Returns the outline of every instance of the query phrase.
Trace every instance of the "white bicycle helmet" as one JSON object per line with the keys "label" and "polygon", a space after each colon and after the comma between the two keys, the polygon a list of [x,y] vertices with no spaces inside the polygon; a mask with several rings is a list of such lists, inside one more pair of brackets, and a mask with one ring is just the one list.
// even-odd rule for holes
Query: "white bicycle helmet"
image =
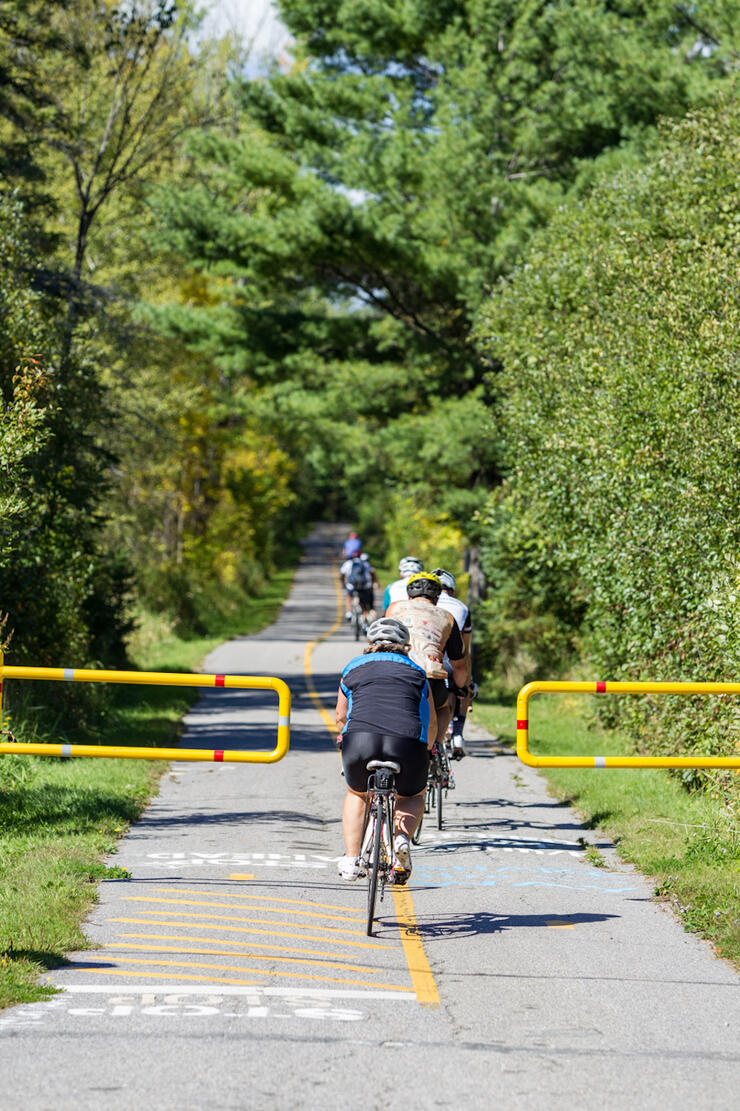
{"label": "white bicycle helmet", "polygon": [[384,617],[376,620],[368,627],[366,635],[370,644],[384,642],[404,646],[410,642],[410,635],[408,627],[403,623],[393,618]]}
{"label": "white bicycle helmet", "polygon": [[444,590],[455,592],[456,590],[456,579],[450,572],[443,569],[436,569],[433,573],[438,577]]}
{"label": "white bicycle helmet", "polygon": [[418,573],[423,571],[423,564],[421,560],[415,557],[407,556],[400,560],[398,569],[401,576],[405,576]]}

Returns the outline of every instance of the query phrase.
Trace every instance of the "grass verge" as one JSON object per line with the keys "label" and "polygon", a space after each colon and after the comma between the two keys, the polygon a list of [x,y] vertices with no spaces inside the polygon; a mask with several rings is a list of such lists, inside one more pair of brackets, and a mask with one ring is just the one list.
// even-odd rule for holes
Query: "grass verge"
{"label": "grass verge", "polygon": [[[617,844],[621,857],[655,880],[655,896],[670,903],[687,928],[712,942],[717,952],[740,969],[740,815],[730,813],[717,796],[702,792],[688,793],[676,779],[661,769],[547,769],[539,769],[548,781],[551,793],[568,802],[583,816],[585,828],[600,828]],[[632,751],[625,737],[597,728],[586,719],[585,700],[566,695],[533,700],[530,722],[530,749],[537,755],[625,754]],[[476,716],[505,743],[515,745],[515,707],[482,702],[476,705]]]}
{"label": "grass verge", "polygon": [[[41,972],[64,964],[65,953],[90,947],[80,926],[97,897],[97,882],[107,878],[126,878],[123,869],[106,867],[101,858],[110,853],[158,789],[158,782],[167,764],[134,760],[76,759],[11,756],[0,756],[0,1007],[47,998],[56,990],[37,983]],[[101,722],[98,738],[102,743],[165,746],[175,743],[181,718],[199,694],[197,688],[112,687],[112,697]],[[196,669],[205,655],[225,638],[217,637],[184,640],[175,635],[167,623],[150,615],[140,615],[139,627],[131,642],[131,657],[136,668],[144,670],[185,671]],[[251,634],[271,623],[288,592],[293,571],[281,571],[243,610],[240,633]],[[12,723],[19,739],[33,739],[22,727]],[[43,725],[43,710],[36,710],[36,726]],[[41,701],[43,683],[33,697]]]}

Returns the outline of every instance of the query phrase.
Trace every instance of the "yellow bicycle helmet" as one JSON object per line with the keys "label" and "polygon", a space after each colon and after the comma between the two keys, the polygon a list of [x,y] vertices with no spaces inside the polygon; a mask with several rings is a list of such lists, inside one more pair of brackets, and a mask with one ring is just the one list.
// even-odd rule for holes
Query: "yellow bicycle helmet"
{"label": "yellow bicycle helmet", "polygon": [[442,585],[439,578],[435,574],[428,572],[420,572],[409,577],[406,583],[407,596],[411,599],[422,597],[426,598],[436,603],[442,591]]}

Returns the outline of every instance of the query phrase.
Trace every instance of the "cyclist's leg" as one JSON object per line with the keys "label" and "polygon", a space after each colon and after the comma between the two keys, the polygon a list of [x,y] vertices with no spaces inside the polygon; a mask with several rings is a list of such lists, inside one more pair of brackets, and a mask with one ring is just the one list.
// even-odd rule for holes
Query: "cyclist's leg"
{"label": "cyclist's leg", "polygon": [[342,811],[342,828],[346,852],[348,856],[356,857],[360,851],[362,830],[365,806],[365,792],[353,791],[348,785]]}
{"label": "cyclist's leg", "polygon": [[449,691],[443,679],[429,679],[429,683],[431,688],[437,717],[437,728],[436,741],[441,745],[444,741],[451,714],[451,708],[449,702]]}
{"label": "cyclist's leg", "polygon": [[374,596],[372,588],[367,589],[362,589],[357,591],[362,610],[364,622],[369,623],[375,619],[375,612],[373,608]]}
{"label": "cyclist's leg", "polygon": [[411,839],[422,817],[424,809],[424,800],[426,789],[426,784],[421,792],[413,796],[397,796],[395,816],[395,822],[396,830]]}
{"label": "cyclist's leg", "polygon": [[463,698],[456,695],[452,695],[451,700],[453,704],[452,713],[452,725],[451,729],[452,735],[452,752],[453,758],[458,759],[462,758],[465,754],[463,739],[463,730],[470,701],[469,695]]}
{"label": "cyclist's leg", "polygon": [[390,737],[385,740],[384,749],[385,758],[396,761],[401,765],[401,771],[396,777],[396,788],[397,798],[395,814],[395,830],[410,840],[418,825],[423,813],[429,763],[429,753],[425,743],[417,739],[398,737]]}
{"label": "cyclist's leg", "polygon": [[342,826],[347,856],[357,856],[360,850],[368,776],[367,764],[370,760],[383,758],[382,736],[360,732],[346,731],[343,736],[341,753],[347,791],[345,797],[342,814]]}

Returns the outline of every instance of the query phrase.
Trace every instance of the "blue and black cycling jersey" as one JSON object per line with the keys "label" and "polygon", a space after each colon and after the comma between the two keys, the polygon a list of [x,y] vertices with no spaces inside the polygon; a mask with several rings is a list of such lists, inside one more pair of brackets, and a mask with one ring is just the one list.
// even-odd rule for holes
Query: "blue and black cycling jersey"
{"label": "blue and black cycling jersey", "polygon": [[423,669],[402,653],[380,652],[357,657],[350,661],[343,671],[340,686],[348,701],[347,723],[344,732],[359,731],[418,739],[426,745],[428,737],[429,713],[427,677]]}

